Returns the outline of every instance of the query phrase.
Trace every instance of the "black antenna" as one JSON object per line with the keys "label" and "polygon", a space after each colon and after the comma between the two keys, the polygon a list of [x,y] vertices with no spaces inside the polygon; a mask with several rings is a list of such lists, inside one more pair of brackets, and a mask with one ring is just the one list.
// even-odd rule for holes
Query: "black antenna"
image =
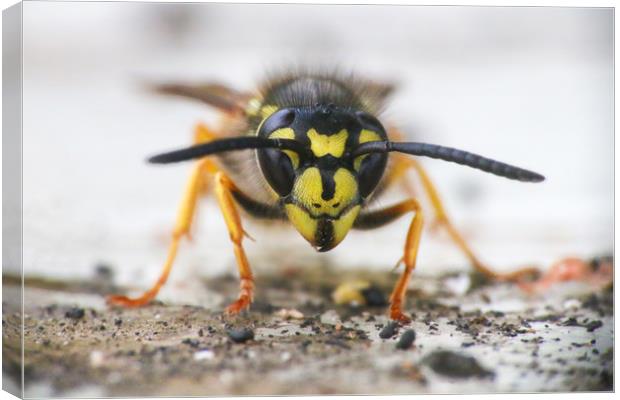
{"label": "black antenna", "polygon": [[423,143],[409,142],[372,141],[364,143],[358,146],[354,151],[352,155],[354,157],[364,154],[371,153],[385,153],[394,151],[412,155],[429,157],[464,165],[490,173],[510,179],[525,182],[540,182],[544,180],[544,176],[537,173],[487,158],[483,157],[479,155],[456,149],[437,145]]}
{"label": "black antenna", "polygon": [[270,139],[254,136],[225,138],[185,148],[156,155],[147,159],[149,163],[163,164],[179,162],[204,157],[210,155],[224,152],[242,150],[271,148],[294,151],[301,155],[307,153],[308,149],[299,142],[291,139]]}

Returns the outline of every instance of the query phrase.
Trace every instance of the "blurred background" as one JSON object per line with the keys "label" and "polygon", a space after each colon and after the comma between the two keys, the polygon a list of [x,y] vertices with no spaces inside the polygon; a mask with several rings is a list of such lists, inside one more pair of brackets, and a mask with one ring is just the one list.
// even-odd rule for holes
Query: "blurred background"
{"label": "blurred background", "polygon": [[[399,125],[412,139],[461,148],[540,172],[548,178],[542,184],[522,184],[436,160],[422,159],[442,195],[449,214],[484,262],[505,270],[532,263],[545,267],[564,255],[589,256],[611,252],[613,240],[613,10],[581,8],[371,6],[25,2],[24,7],[23,195],[24,273],[65,279],[93,277],[94,266],[103,262],[115,270],[118,283],[147,287],[160,274],[177,208],[191,165],[149,166],[144,161],[147,155],[189,144],[195,122],[214,123],[218,114],[200,103],[154,95],[142,89],[143,81],[221,82],[241,90],[252,90],[268,71],[290,65],[336,66],[370,78],[399,83],[399,88],[381,119]],[[343,268],[368,267],[390,270],[400,257],[410,217],[373,232],[352,232],[340,246],[326,254],[318,254],[291,228],[276,232],[249,222],[245,226],[257,242],[245,241],[250,260],[257,274],[266,269],[327,263]],[[224,272],[237,273],[224,222],[214,202],[206,201],[199,212],[193,242],[184,244],[172,276],[173,285]],[[417,274],[468,268],[467,261],[443,234],[424,233]],[[395,194],[381,202],[403,199]]]}

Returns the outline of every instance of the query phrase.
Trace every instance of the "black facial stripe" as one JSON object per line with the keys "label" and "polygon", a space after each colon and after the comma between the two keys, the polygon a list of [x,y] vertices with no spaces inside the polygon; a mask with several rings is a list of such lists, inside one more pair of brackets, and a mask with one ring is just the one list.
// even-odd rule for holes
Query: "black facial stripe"
{"label": "black facial stripe", "polygon": [[321,107],[299,108],[295,110],[297,116],[289,127],[293,128],[296,134],[296,139],[301,140],[305,139],[306,132],[310,129],[314,129],[322,135],[329,135],[337,134],[343,129],[347,129],[349,136],[354,135],[359,132],[362,128],[361,124],[349,110],[344,109],[334,108],[329,112],[325,113],[325,106],[319,106]]}
{"label": "black facial stripe", "polygon": [[334,231],[332,222],[328,220],[323,219],[319,219],[315,236],[315,242],[319,252],[324,252],[329,250],[333,247],[334,235]]}
{"label": "black facial stripe", "polygon": [[322,188],[322,192],[321,196],[323,200],[330,200],[334,197],[335,191],[335,183],[334,176],[335,170],[326,170],[319,167],[320,176],[321,174]]}

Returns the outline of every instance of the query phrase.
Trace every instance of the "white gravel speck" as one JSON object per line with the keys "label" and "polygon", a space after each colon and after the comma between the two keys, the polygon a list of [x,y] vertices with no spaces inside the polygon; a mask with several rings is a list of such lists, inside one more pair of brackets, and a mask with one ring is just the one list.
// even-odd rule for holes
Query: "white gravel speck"
{"label": "white gravel speck", "polygon": [[215,353],[213,351],[209,350],[202,350],[194,353],[193,357],[195,361],[207,360],[211,360],[215,357]]}

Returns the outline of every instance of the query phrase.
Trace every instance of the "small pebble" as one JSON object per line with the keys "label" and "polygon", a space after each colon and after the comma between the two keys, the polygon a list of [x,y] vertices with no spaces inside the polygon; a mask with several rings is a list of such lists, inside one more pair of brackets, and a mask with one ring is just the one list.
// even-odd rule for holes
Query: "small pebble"
{"label": "small pebble", "polygon": [[80,319],[84,317],[85,313],[84,309],[76,307],[69,309],[65,314],[65,318],[77,319],[75,320]]}
{"label": "small pebble", "polygon": [[213,351],[209,350],[202,350],[195,352],[193,355],[193,359],[197,361],[206,360],[210,360],[214,358],[215,357],[215,353]]}
{"label": "small pebble", "polygon": [[254,338],[254,333],[251,329],[247,328],[242,328],[240,329],[231,329],[227,330],[227,333],[231,340],[235,342],[236,343],[241,343],[245,342]]}
{"label": "small pebble", "polygon": [[594,321],[592,321],[587,324],[586,327],[588,332],[592,332],[597,329],[603,326],[603,325],[602,321],[598,320]]}
{"label": "small pebble", "polygon": [[185,344],[189,345],[190,347],[197,348],[200,344],[200,343],[197,339],[187,338],[182,340],[182,343]]}
{"label": "small pebble", "polygon": [[580,326],[580,324],[578,323],[576,318],[573,317],[569,318],[561,324],[564,326]]}
{"label": "small pebble", "polygon": [[295,309],[280,309],[280,310],[276,312],[276,317],[277,316],[284,319],[302,319],[304,318],[304,314],[299,311]]}
{"label": "small pebble", "polygon": [[422,362],[427,365],[435,372],[442,375],[454,378],[469,378],[476,377],[483,378],[488,377],[493,378],[495,374],[481,366],[475,358],[467,355],[457,353],[447,350],[437,350],[427,355]]}
{"label": "small pebble", "polygon": [[399,340],[396,345],[396,348],[399,349],[405,350],[410,348],[413,344],[415,340],[416,336],[416,334],[414,330],[410,329],[407,329],[401,336]]}
{"label": "small pebble", "polygon": [[387,339],[392,337],[397,333],[399,326],[398,322],[391,321],[380,331],[379,336],[379,337],[383,339]]}

